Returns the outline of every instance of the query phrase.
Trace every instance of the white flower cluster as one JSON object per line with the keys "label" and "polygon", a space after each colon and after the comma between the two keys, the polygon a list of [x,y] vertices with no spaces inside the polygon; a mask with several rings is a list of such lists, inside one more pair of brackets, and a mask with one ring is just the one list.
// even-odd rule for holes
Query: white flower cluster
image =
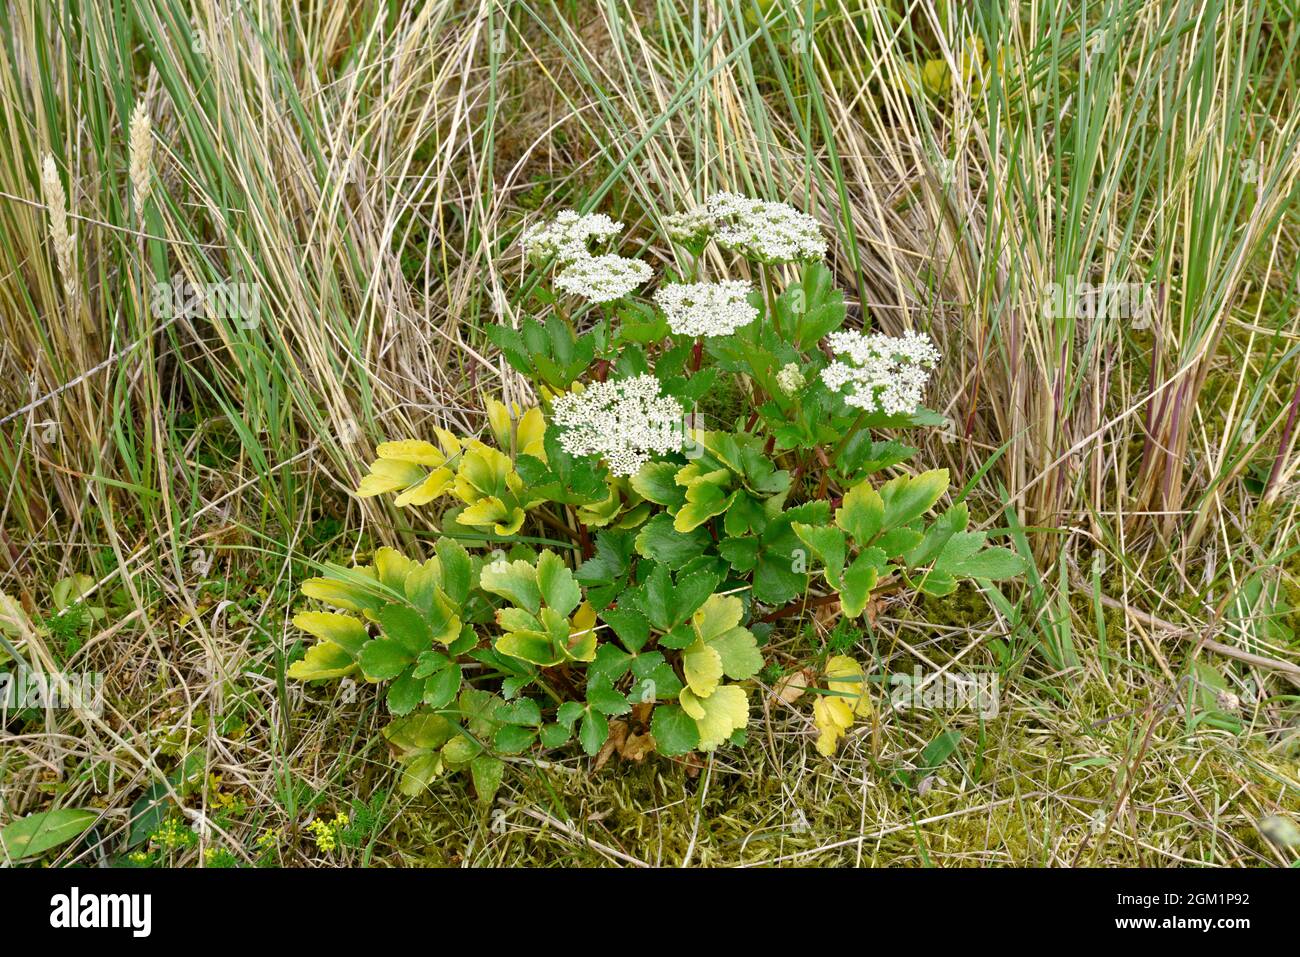
{"label": "white flower cluster", "polygon": [[652,274],[651,266],[638,260],[611,254],[598,256],[586,256],[573,260],[555,277],[555,285],[564,291],[598,303],[619,299],[650,278]]}
{"label": "white flower cluster", "polygon": [[940,360],[940,353],[925,335],[910,331],[897,338],[877,333],[869,335],[846,331],[830,333],[826,341],[835,354],[850,361],[833,361],[821,373],[822,381],[833,391],[838,391],[846,385],[852,385],[852,390],[845,400],[849,405],[868,410],[879,410],[889,414],[910,413],[919,406],[931,369]]}
{"label": "white flower cluster", "polygon": [[827,245],[816,220],[787,204],[753,199],[721,191],[707,200],[708,216],[713,223],[718,244],[759,262],[770,264],[819,259],[826,255]]}
{"label": "white flower cluster", "polygon": [[713,283],[669,284],[662,287],[655,293],[655,300],[664,313],[671,329],[676,334],[694,337],[726,336],[751,323],[758,316],[758,309],[749,302],[747,298],[754,288],[749,282],[740,280],[726,280]]}
{"label": "white flower cluster", "polygon": [[526,254],[536,263],[542,263],[554,257],[560,263],[568,263],[591,255],[589,245],[592,240],[604,241],[619,235],[623,229],[623,223],[614,221],[605,214],[591,214],[581,215],[573,210],[563,210],[549,223],[535,224],[526,229],[520,242]]}
{"label": "white flower cluster", "polygon": [[776,376],[777,385],[783,394],[790,396],[802,389],[806,384],[806,379],[797,363],[791,363],[787,364],[780,369]]}
{"label": "white flower cluster", "polygon": [[685,244],[697,242],[712,235],[723,248],[730,249],[759,262],[772,264],[819,259],[826,254],[827,245],[816,220],[787,204],[754,199],[727,192],[718,192],[709,197],[705,204],[669,216],[665,225],[670,239]]}
{"label": "white flower cluster", "polygon": [[693,244],[707,239],[713,232],[713,222],[706,207],[697,206],[685,211],[669,214],[665,220],[665,230],[670,240],[683,244]]}
{"label": "white flower cluster", "polygon": [[636,473],[655,453],[662,454],[680,450],[684,444],[683,409],[675,399],[661,395],[658,381],[653,375],[644,374],[626,379],[591,383],[582,391],[559,396],[552,403],[553,422],[564,429],[559,438],[560,445],[569,454],[577,456],[601,455],[614,475],[628,476]]}
{"label": "white flower cluster", "polygon": [[530,226],[522,235],[521,244],[525,252],[534,263],[541,264],[553,260],[563,267],[555,278],[556,285],[564,291],[598,303],[608,302],[622,297],[650,278],[652,271],[649,266],[637,260],[611,254],[593,255],[590,246],[592,241],[606,241],[618,235],[623,229],[623,225],[604,214],[579,214],[571,209],[560,212],[551,222]]}

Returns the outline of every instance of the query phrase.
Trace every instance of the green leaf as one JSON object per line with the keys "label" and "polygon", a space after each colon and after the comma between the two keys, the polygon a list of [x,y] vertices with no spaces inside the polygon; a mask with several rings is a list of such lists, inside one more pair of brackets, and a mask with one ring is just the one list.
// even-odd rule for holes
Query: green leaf
{"label": "green leaf", "polygon": [[735,680],[744,680],[758,673],[763,667],[763,656],[757,646],[756,638],[748,629],[736,627],[710,641],[710,646],[719,654],[725,675]]}
{"label": "green leaf", "polygon": [[882,441],[873,441],[870,432],[864,429],[854,434],[845,444],[835,461],[837,472],[847,480],[846,484],[902,463],[917,454],[919,450],[894,440]]}
{"label": "green leaf", "polygon": [[638,652],[648,641],[650,633],[650,624],[646,617],[638,611],[621,607],[603,610],[600,617],[615,633],[626,648],[633,653]]}
{"label": "green leaf", "polygon": [[433,637],[428,623],[413,607],[393,603],[381,609],[378,615],[379,623],[385,637],[394,640],[413,658],[432,646]]}
{"label": "green leaf", "polygon": [[576,721],[587,711],[579,701],[566,701],[561,704],[557,710],[557,722],[571,731]]}
{"label": "green leaf", "polygon": [[751,535],[741,538],[728,538],[719,543],[718,552],[729,562],[733,569],[742,572],[751,572],[758,563],[760,550],[760,541]]}
{"label": "green leaf", "polygon": [[562,615],[567,616],[581,603],[581,592],[572,572],[555,552],[545,550],[539,556],[536,567],[536,582],[546,605]]}
{"label": "green leaf", "polygon": [[662,754],[669,757],[683,755],[695,749],[699,743],[699,731],[695,721],[677,705],[659,705],[654,710],[652,718],[652,733],[656,743],[656,749]]}
{"label": "green leaf", "polygon": [[522,697],[513,702],[503,705],[497,709],[496,720],[509,724],[516,725],[536,726],[540,724],[542,719],[540,706],[536,700],[532,698]]}
{"label": "green leaf", "polygon": [[435,544],[434,548],[441,565],[442,579],[442,589],[450,601],[459,606],[464,604],[468,599],[472,578],[472,563],[469,555],[465,548],[453,538],[442,537]]}
{"label": "green leaf", "polygon": [[399,716],[406,715],[413,711],[420,702],[424,692],[424,681],[416,678],[408,671],[401,675],[390,684],[386,697],[387,706],[391,713]]}
{"label": "green leaf", "polygon": [[657,562],[643,585],[635,593],[638,604],[652,625],[660,631],[668,631],[673,625],[672,611],[674,606],[673,584],[668,567]]}
{"label": "green leaf", "polygon": [[559,748],[568,742],[572,735],[572,728],[567,728],[558,723],[546,723],[540,727],[540,737],[542,745],[548,749]]}
{"label": "green leaf", "polygon": [[795,522],[792,527],[798,537],[824,565],[826,581],[838,589],[846,556],[846,541],[845,532],[839,528],[830,526],[814,526]]}
{"label": "green leaf", "polygon": [[680,508],[685,502],[685,491],[676,484],[675,478],[680,466],[668,461],[652,461],[645,464],[630,480],[631,487],[645,499],[659,505],[674,509]]}
{"label": "green leaf", "polygon": [[691,574],[678,576],[672,598],[671,627],[675,627],[690,618],[712,595],[719,582],[717,577],[707,572],[700,572]]}
{"label": "green leaf", "polygon": [[594,684],[587,689],[586,696],[587,703],[592,707],[607,715],[614,716],[627,713],[632,709],[626,697],[603,680]]}
{"label": "green leaf", "polygon": [[405,752],[438,749],[456,733],[456,725],[443,716],[431,711],[423,711],[392,721],[382,731],[383,736],[398,750]]}
{"label": "green leaf", "polygon": [[536,615],[540,609],[541,595],[537,583],[537,570],[526,561],[518,560],[511,562],[500,560],[484,565],[480,577],[481,587],[487,591],[505,598],[515,605]]}
{"label": "green leaf", "polygon": [[924,536],[922,532],[910,527],[899,527],[883,533],[875,543],[888,558],[896,558],[916,547],[923,540]]}
{"label": "green leaf", "polygon": [[871,590],[876,586],[880,572],[886,561],[883,551],[877,548],[869,548],[863,550],[844,571],[840,591],[842,608],[845,616],[851,618],[861,615],[865,609],[870,597]]}
{"label": "green leaf", "polygon": [[483,755],[473,759],[470,763],[471,778],[478,803],[485,806],[491,804],[502,782],[505,766],[504,762],[491,756]]}
{"label": "green leaf", "polygon": [[943,570],[951,575],[990,580],[1001,580],[1017,577],[1025,572],[1025,562],[1020,556],[1010,549],[1003,547],[990,547],[982,550],[970,557],[956,561],[944,563]]}
{"label": "green leaf", "polygon": [[613,642],[602,642],[597,649],[596,656],[588,666],[587,670],[588,684],[593,684],[598,681],[604,681],[613,684],[627,672],[633,660],[633,655],[625,651]]}
{"label": "green leaf", "polygon": [[496,650],[505,655],[520,659],[542,667],[553,667],[565,659],[563,653],[558,649],[550,636],[541,632],[529,631],[509,632],[498,638],[495,645]]}
{"label": "green leaf", "polygon": [[965,531],[969,520],[968,506],[963,502],[952,506],[936,519],[926,531],[920,543],[905,554],[904,559],[908,566],[914,568],[925,564],[935,559],[942,551],[954,534]]}
{"label": "green leaf", "polygon": [[99,812],[88,809],[64,808],[30,814],[14,821],[0,829],[0,856],[14,861],[37,856],[76,838],[92,826],[99,817]]}
{"label": "green leaf", "polygon": [[[879,495],[884,504],[883,528],[887,530],[908,524],[925,513],[939,500],[949,487],[949,474],[947,469],[937,469],[924,472],[913,478],[898,476],[881,487]],[[866,539],[858,538],[859,543],[865,543]]]}
{"label": "green leaf", "polygon": [[442,756],[436,752],[415,754],[403,763],[403,773],[397,789],[404,795],[410,797],[417,797],[435,780],[445,772]]}
{"label": "green leaf", "polygon": [[497,751],[507,754],[517,754],[527,749],[536,738],[538,732],[535,728],[518,725],[507,725],[497,730],[493,740],[493,746]]}
{"label": "green leaf", "polygon": [[585,753],[591,756],[597,754],[609,735],[608,721],[603,714],[593,708],[587,708],[584,713],[579,732],[579,741]]}
{"label": "green leaf", "polygon": [[338,569],[338,573],[351,575],[359,581],[341,581],[336,578],[312,578],[303,582],[301,590],[304,595],[321,600],[337,608],[352,611],[376,611],[385,604],[385,600],[374,593],[373,587],[376,583],[372,580],[368,586],[363,583],[367,575],[359,570]]}
{"label": "green leaf", "polygon": [[690,532],[680,532],[675,529],[673,517],[665,513],[659,513],[646,522],[636,537],[635,546],[637,553],[674,569],[679,568],[703,553],[711,541],[709,534],[703,529],[696,529]]}
{"label": "green leaf", "polygon": [[369,679],[382,681],[395,678],[414,661],[415,655],[411,653],[397,641],[386,637],[372,639],[363,647],[358,659],[363,672]]}
{"label": "green leaf", "polygon": [[425,681],[423,695],[423,703],[433,708],[443,708],[449,705],[456,697],[461,687],[462,679],[462,670],[459,665],[453,664],[428,677]]}
{"label": "green leaf", "polygon": [[167,787],[161,782],[155,782],[132,805],[129,816],[129,826],[128,847],[135,847],[145,842],[165,819],[169,811],[170,799]]}

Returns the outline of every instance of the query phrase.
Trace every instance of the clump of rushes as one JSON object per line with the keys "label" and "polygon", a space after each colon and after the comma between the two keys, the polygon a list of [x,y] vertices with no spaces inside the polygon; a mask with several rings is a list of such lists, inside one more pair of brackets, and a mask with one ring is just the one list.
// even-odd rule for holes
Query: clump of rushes
{"label": "clump of rushes", "polygon": [[77,298],[78,290],[74,269],[75,234],[68,231],[68,208],[65,192],[53,156],[46,154],[42,171],[42,190],[48,217],[51,242],[69,303],[74,304]]}
{"label": "clump of rushes", "polygon": [[[288,671],[294,679],[318,681],[354,676],[385,684],[387,707],[397,718],[383,733],[402,766],[402,793],[415,794],[449,773],[465,772],[481,800],[491,801],[505,770],[501,755],[562,747],[574,739],[593,757],[608,747],[630,760],[743,744],[750,713],[749,683],[764,667],[763,639],[812,606],[838,604],[846,619],[862,616],[880,591],[949,595],[962,579],[997,580],[1021,574],[1022,560],[969,527],[967,505],[939,506],[950,485],[947,471],[902,468],[916,450],[872,431],[940,425],[946,421],[919,404],[938,350],[917,332],[894,338],[843,329],[845,305],[820,257],[826,247],[814,220],[789,207],[722,193],[683,216],[669,217],[669,238],[697,257],[708,241],[768,269],[804,259],[796,280],[762,298],[740,279],[663,285],[648,303],[630,297],[652,275],[648,264],[591,249],[621,233],[622,224],[602,215],[566,212],[527,231],[522,246],[532,262],[555,269],[554,286],[606,306],[574,319],[553,296],[538,297],[547,316],[489,330],[507,362],[532,384],[540,403],[528,410],[486,399],[491,444],[434,428],[432,438],[383,442],[358,496],[394,495],[397,506],[421,506],[450,498],[432,554],[409,556],[385,547],[358,568],[329,567],[302,590],[334,610],[304,610],[294,622],[318,640]],[[828,755],[872,705],[859,665],[841,654],[815,685],[816,748]],[[754,398],[754,409],[741,421],[686,425],[684,412],[723,387]],[[811,554],[811,569],[793,558]]]}

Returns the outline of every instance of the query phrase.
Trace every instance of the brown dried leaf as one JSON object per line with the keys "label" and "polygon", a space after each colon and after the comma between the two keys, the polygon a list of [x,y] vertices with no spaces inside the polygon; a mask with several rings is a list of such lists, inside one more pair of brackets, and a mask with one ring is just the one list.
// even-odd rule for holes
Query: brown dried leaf
{"label": "brown dried leaf", "polygon": [[810,676],[807,670],[800,670],[785,675],[778,680],[772,693],[776,699],[787,704],[792,703],[804,695],[809,684]]}

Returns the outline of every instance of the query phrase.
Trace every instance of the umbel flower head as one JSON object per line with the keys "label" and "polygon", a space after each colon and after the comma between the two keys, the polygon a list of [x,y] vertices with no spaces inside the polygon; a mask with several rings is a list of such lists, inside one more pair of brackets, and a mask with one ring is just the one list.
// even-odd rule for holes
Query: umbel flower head
{"label": "umbel flower head", "polygon": [[555,285],[564,291],[597,303],[602,303],[622,298],[653,275],[650,266],[638,260],[610,254],[598,256],[585,255],[570,262],[555,278]]}
{"label": "umbel flower head", "polygon": [[940,353],[926,336],[909,330],[897,338],[877,333],[867,335],[849,331],[830,333],[826,340],[832,351],[846,361],[832,361],[820,374],[827,387],[837,392],[847,385],[851,388],[845,399],[847,404],[870,411],[882,411],[887,414],[911,413],[920,405],[923,391],[932,368],[940,360]]}
{"label": "umbel flower head", "polygon": [[709,196],[704,205],[669,215],[665,223],[667,234],[674,242],[690,247],[701,244],[712,235],[721,246],[761,263],[773,264],[820,259],[826,254],[827,245],[816,220],[787,204],[754,199],[727,192],[719,192]]}
{"label": "umbel flower head", "polygon": [[671,284],[660,287],[654,298],[664,313],[671,329],[676,334],[694,337],[726,336],[751,323],[758,316],[758,309],[749,302],[748,297],[753,287],[749,282],[738,280],[727,280],[713,283]]}
{"label": "umbel flower head", "polygon": [[685,245],[691,245],[704,242],[713,234],[713,223],[706,206],[695,206],[685,211],[669,214],[665,220],[665,231],[672,241]]}
{"label": "umbel flower head", "polygon": [[798,364],[791,362],[783,366],[776,374],[777,385],[783,394],[790,396],[803,389],[806,384],[806,380]]}
{"label": "umbel flower head", "polygon": [[573,210],[563,210],[551,222],[531,225],[522,235],[521,245],[530,259],[539,264],[553,258],[564,264],[590,256],[590,241],[605,241],[619,235],[623,229],[623,223],[614,221],[606,215],[597,213],[582,215]]}
{"label": "umbel flower head", "polygon": [[654,455],[680,450],[684,444],[683,409],[675,399],[661,394],[658,380],[653,375],[645,374],[629,378],[588,384],[585,389],[559,396],[552,401],[553,422],[564,430],[559,435],[560,447],[571,455],[580,456],[600,455],[614,475],[624,476],[634,475]]}
{"label": "umbel flower head", "polygon": [[827,245],[816,220],[787,204],[749,198],[726,192],[719,192],[709,197],[706,204],[708,215],[714,226],[716,240],[719,245],[761,263],[772,264],[820,259],[826,254]]}

